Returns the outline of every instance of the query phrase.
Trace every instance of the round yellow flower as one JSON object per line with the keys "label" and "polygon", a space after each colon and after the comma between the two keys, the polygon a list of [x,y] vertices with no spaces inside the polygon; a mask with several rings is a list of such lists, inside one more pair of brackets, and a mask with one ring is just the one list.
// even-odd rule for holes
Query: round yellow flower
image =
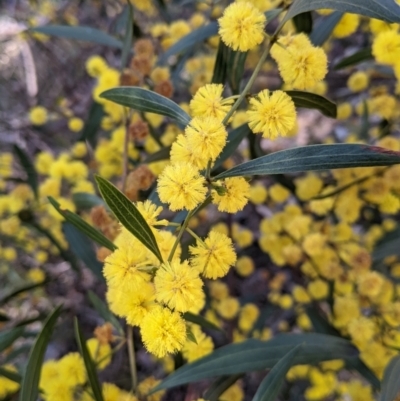
{"label": "round yellow flower", "polygon": [[210,160],[214,161],[219,155],[226,144],[227,132],[223,124],[215,117],[194,117],[186,128],[185,132],[188,142],[191,144],[194,155],[199,161],[199,165],[203,168],[205,168]]}
{"label": "round yellow flower", "polygon": [[229,268],[235,264],[236,260],[236,256],[231,239],[225,235],[212,230],[204,241],[205,242],[197,242],[196,246],[190,246],[190,252],[192,256],[191,261],[191,265],[200,272],[204,277],[214,279],[225,276],[228,272]]}
{"label": "round yellow flower", "polygon": [[354,92],[360,92],[364,90],[368,87],[369,82],[369,78],[368,74],[363,71],[357,71],[350,76],[347,82],[347,85],[350,90]]}
{"label": "round yellow flower", "polygon": [[204,177],[200,175],[198,171],[193,165],[186,163],[175,163],[166,167],[160,175],[158,179],[158,185],[157,190],[161,201],[170,205],[170,209],[174,211],[183,209],[192,210],[202,202],[203,202],[206,196],[207,190],[205,186],[205,181]]}
{"label": "round yellow flower", "polygon": [[140,268],[146,266],[146,259],[147,251],[141,243],[132,236],[125,235],[121,238],[118,238],[118,248],[106,258],[103,270],[103,273],[109,286],[120,288],[125,287],[127,288],[132,287],[137,288],[144,282],[148,281],[150,277],[146,272],[140,271]]}
{"label": "round yellow flower", "polygon": [[181,263],[177,260],[163,264],[157,271],[154,281],[156,292],[156,298],[158,302],[166,304],[169,307],[179,312],[186,312],[196,303],[203,298],[203,291],[202,289],[203,283],[199,276],[198,271],[190,267],[187,261]]}
{"label": "round yellow flower", "polygon": [[84,123],[82,119],[75,117],[74,117],[68,120],[68,128],[73,132],[77,132],[81,131],[84,125]]}
{"label": "round yellow flower", "polygon": [[222,212],[235,213],[238,211],[243,209],[247,203],[250,195],[250,184],[242,177],[235,177],[231,178],[228,178],[222,181],[217,181],[216,183],[217,187],[212,190],[212,202],[218,206],[218,210]]}
{"label": "round yellow flower", "polygon": [[213,117],[221,121],[229,111],[231,106],[233,102],[233,99],[222,99],[223,85],[221,84],[207,84],[199,88],[190,103],[190,108],[191,114],[195,117],[206,117],[208,116]]}
{"label": "round yellow flower", "polygon": [[144,317],[141,326],[141,332],[143,341],[148,351],[160,358],[164,357],[167,353],[173,353],[181,350],[186,340],[186,324],[178,312],[173,312],[166,308],[159,307],[153,310]]}
{"label": "round yellow flower", "polygon": [[381,33],[374,39],[372,47],[372,52],[377,62],[385,64],[393,65],[397,63],[400,58],[400,34],[393,30],[389,30]]}
{"label": "round yellow flower", "polygon": [[250,98],[250,107],[247,113],[251,130],[255,133],[262,133],[263,137],[271,139],[276,139],[279,135],[286,136],[291,129],[295,126],[296,120],[296,112],[294,103],[290,97],[284,92],[279,90],[271,93],[269,90],[263,90],[254,98]]}
{"label": "round yellow flower", "polygon": [[44,125],[47,121],[48,117],[47,111],[44,107],[40,106],[36,106],[31,109],[29,113],[29,118],[32,124],[38,126]]}
{"label": "round yellow flower", "polygon": [[71,352],[58,361],[59,375],[62,379],[71,386],[76,386],[76,385],[85,383],[86,379],[86,371],[84,363],[82,358],[79,353],[75,352]]}
{"label": "round yellow flower", "polygon": [[266,22],[266,17],[250,2],[241,3],[234,2],[226,8],[222,17],[218,19],[219,25],[219,33],[223,42],[228,46],[236,50],[245,52],[254,48],[262,42],[264,38],[264,29]]}
{"label": "round yellow flower", "polygon": [[285,57],[278,61],[278,67],[282,78],[286,84],[295,89],[305,90],[314,88],[318,83],[324,79],[328,71],[327,64],[328,63],[326,54],[322,48],[310,46],[305,48],[286,52],[286,57]]}

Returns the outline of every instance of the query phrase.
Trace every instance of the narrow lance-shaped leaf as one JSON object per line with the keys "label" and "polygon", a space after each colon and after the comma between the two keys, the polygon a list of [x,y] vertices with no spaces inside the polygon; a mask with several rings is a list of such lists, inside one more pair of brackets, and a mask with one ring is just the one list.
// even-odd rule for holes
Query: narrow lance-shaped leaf
{"label": "narrow lance-shaped leaf", "polygon": [[96,143],[96,136],[101,126],[101,121],[104,114],[104,110],[102,105],[96,102],[92,102],[91,106],[89,110],[89,114],[86,120],[83,128],[80,135],[79,141],[87,141],[90,145],[94,146]]}
{"label": "narrow lance-shaped leaf", "polygon": [[300,344],[296,346],[285,355],[271,370],[261,383],[252,401],[275,401],[275,400],[284,381],[287,373],[289,369],[293,366],[296,356],[301,353],[302,345]]}
{"label": "narrow lance-shaped leaf", "polygon": [[117,247],[107,238],[98,230],[93,227],[76,214],[66,209],[61,209],[60,205],[53,197],[48,197],[49,201],[52,205],[65,219],[67,221],[77,228],[80,231],[86,235],[100,245],[112,251],[114,251]]}
{"label": "narrow lance-shaped leaf", "polygon": [[93,243],[89,239],[82,231],[72,224],[67,221],[62,223],[62,230],[71,250],[99,279],[103,281],[104,277],[102,273],[103,264],[97,259],[96,254],[94,250]]}
{"label": "narrow lance-shaped leaf", "polygon": [[82,192],[77,192],[72,194],[72,200],[78,210],[86,210],[91,209],[96,206],[106,206],[104,201],[101,198],[94,194]]}
{"label": "narrow lance-shaped leaf", "polygon": [[38,288],[42,286],[46,283],[44,280],[43,282],[35,283],[31,283],[17,287],[17,288],[13,289],[6,294],[1,298],[0,299],[0,305],[2,305],[8,302],[15,297],[24,292],[30,291],[34,289]]}
{"label": "narrow lance-shaped leaf", "polygon": [[183,314],[183,318],[188,322],[193,323],[202,327],[205,329],[209,329],[213,330],[222,331],[221,328],[210,322],[200,315],[196,315],[189,312],[187,312]]}
{"label": "narrow lance-shaped leaf", "polygon": [[381,166],[400,164],[400,152],[396,152],[378,147],[359,144],[330,144],[326,145],[313,145],[280,151],[243,163],[218,175],[215,179],[240,176],[283,174],[287,173],[345,168]]}
{"label": "narrow lance-shaped leaf", "polygon": [[61,312],[61,306],[58,306],[47,319],[44,324],[43,327],[34,344],[29,355],[24,377],[23,377],[20,390],[19,401],[36,401],[39,389],[38,388],[41,370],[44,358],[44,355],[52,334],[57,320]]}
{"label": "narrow lance-shaped leaf", "polygon": [[158,64],[164,64],[168,59],[168,58],[191,48],[197,44],[202,42],[214,35],[218,34],[218,22],[214,21],[193,31],[179,40],[179,41],[169,48],[160,58]]}
{"label": "narrow lance-shaped leaf", "polygon": [[95,28],[80,26],[46,25],[48,26],[43,26],[31,28],[30,31],[41,33],[46,35],[58,37],[67,39],[71,39],[95,43],[111,47],[122,48],[123,46],[122,42],[110,35],[102,31]]}
{"label": "narrow lance-shaped leaf", "polygon": [[[340,337],[340,333],[325,320],[319,313],[316,309],[312,307],[307,307],[306,312],[311,321],[312,325],[314,329],[317,333],[326,334]],[[357,355],[346,360],[346,368],[350,370],[357,370],[365,379],[369,381],[372,386],[376,389],[380,389],[380,381],[375,375],[364,363]]]}
{"label": "narrow lance-shaped leaf", "polygon": [[162,262],[162,257],[154,235],[148,224],[134,204],[120,191],[112,184],[106,180],[98,176],[95,177],[95,178],[102,196],[112,212],[124,227],[129,231],[141,242]]}
{"label": "narrow lance-shaped leaf", "polygon": [[133,40],[133,14],[134,12],[133,7],[130,1],[128,1],[128,15],[126,23],[125,34],[125,35],[122,52],[121,57],[121,70],[122,70],[126,67],[131,51]]}
{"label": "narrow lance-shaped leaf", "polygon": [[240,378],[244,375],[240,374],[239,375],[225,376],[223,376],[215,380],[212,384],[204,394],[204,399],[208,401],[218,401],[221,394],[223,393],[230,387]]}
{"label": "narrow lance-shaped leaf", "polygon": [[149,112],[169,117],[175,120],[185,126],[189,123],[190,117],[180,106],[173,101],[161,95],[149,90],[138,87],[116,87],[101,93],[100,97],[121,105],[144,112]]}
{"label": "narrow lance-shaped leaf", "polygon": [[75,317],[74,321],[74,325],[76,340],[78,344],[78,347],[83,359],[85,366],[89,382],[95,401],[104,401],[102,390],[98,379],[96,370],[95,365],[91,357],[87,347],[86,342],[80,329],[79,324],[77,319]]}
{"label": "narrow lance-shaped leaf", "polygon": [[295,0],[292,4],[284,18],[281,22],[280,27],[281,27],[289,20],[298,14],[313,10],[324,9],[330,9],[343,12],[359,14],[365,16],[382,20],[393,23],[400,23],[400,18],[399,5],[393,0],[342,0]]}
{"label": "narrow lance-shaped leaf", "polygon": [[332,33],[334,29],[342,17],[344,13],[336,11],[329,15],[321,18],[318,24],[316,25],[311,33],[310,38],[311,41],[314,46],[322,46],[328,39]]}
{"label": "narrow lance-shaped leaf", "polygon": [[313,93],[303,91],[295,90],[290,90],[286,92],[292,99],[296,107],[300,107],[319,110],[323,114],[327,116],[332,118],[336,118],[337,114],[337,107],[335,103],[324,97]]}
{"label": "narrow lance-shaped leaf", "polygon": [[251,134],[251,131],[247,123],[246,123],[234,129],[228,133],[227,142],[221,153],[216,160],[214,165],[214,169],[222,165],[223,162],[231,156],[245,137],[249,134]]}
{"label": "narrow lance-shaped leaf", "polygon": [[309,34],[312,32],[313,26],[313,20],[311,12],[304,12],[306,13],[297,14],[293,19],[294,24],[298,33],[304,33]]}
{"label": "narrow lance-shaped leaf", "polygon": [[380,401],[392,401],[397,400],[400,395],[400,356],[395,356],[386,367],[383,378],[382,385],[382,391]]}
{"label": "narrow lance-shaped leaf", "polygon": [[10,370],[3,367],[0,367],[0,376],[2,376],[14,382],[19,383],[20,383],[22,379],[21,375],[15,372]]}
{"label": "narrow lance-shaped leaf", "polygon": [[21,327],[17,327],[7,330],[2,330],[2,332],[0,332],[0,353],[7,349],[15,341],[21,336],[25,328]]}
{"label": "narrow lance-shaped leaf", "polygon": [[89,291],[88,296],[90,301],[94,307],[104,320],[109,322],[118,330],[121,335],[124,335],[124,332],[118,320],[112,313],[109,309],[107,305],[94,293],[91,291]]}
{"label": "narrow lance-shaped leaf", "polygon": [[281,334],[268,341],[263,341],[251,339],[237,344],[232,344],[219,348],[209,355],[178,369],[161,382],[152,392],[206,379],[221,376],[232,375],[271,368],[298,343],[303,345],[302,352],[295,357],[294,364],[313,364],[332,359],[346,359],[357,355],[357,350],[346,340],[332,336],[310,333],[308,334]]}
{"label": "narrow lance-shaped leaf", "polygon": [[371,60],[373,59],[372,50],[371,48],[367,48],[359,51],[351,55],[344,58],[334,66],[334,70],[340,70],[340,69],[355,65],[364,61]]}
{"label": "narrow lance-shaped leaf", "polygon": [[34,193],[36,198],[38,198],[38,175],[34,166],[30,158],[25,151],[18,146],[14,144],[14,150],[21,164],[27,175],[27,181],[29,185]]}

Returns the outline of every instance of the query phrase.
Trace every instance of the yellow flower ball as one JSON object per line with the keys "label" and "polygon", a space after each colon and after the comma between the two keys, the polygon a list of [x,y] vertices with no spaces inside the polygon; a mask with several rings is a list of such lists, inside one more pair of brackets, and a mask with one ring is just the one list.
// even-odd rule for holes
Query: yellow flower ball
{"label": "yellow flower ball", "polygon": [[158,302],[162,303],[179,312],[186,312],[195,304],[204,298],[202,287],[203,283],[199,276],[198,271],[190,267],[187,261],[181,263],[178,259],[169,263],[162,264],[157,271],[154,281],[156,292],[156,298]]}
{"label": "yellow flower ball", "polygon": [[29,118],[32,124],[38,126],[44,125],[47,121],[48,120],[48,116],[47,109],[41,106],[36,106],[31,109],[29,113]]}
{"label": "yellow flower ball", "polygon": [[253,273],[255,269],[254,263],[252,259],[248,256],[241,256],[237,261],[235,267],[236,272],[241,276],[243,277],[247,277]]}
{"label": "yellow flower ball", "polygon": [[75,117],[68,119],[68,128],[73,132],[77,132],[81,131],[84,125],[84,123],[82,119]]}
{"label": "yellow flower ball", "polygon": [[239,51],[245,52],[254,48],[264,40],[264,29],[266,22],[266,16],[249,2],[234,2],[226,8],[222,17],[218,19],[219,27],[219,34],[222,40],[227,46]]}
{"label": "yellow flower ball", "polygon": [[350,76],[347,82],[347,85],[349,89],[353,92],[360,92],[364,90],[368,87],[369,83],[369,78],[368,74],[363,71],[357,71]]}
{"label": "yellow flower ball", "polygon": [[173,312],[166,308],[158,307],[149,312],[144,318],[141,325],[141,335],[146,348],[149,352],[160,358],[161,358],[170,353],[174,353],[181,350],[186,340],[186,326],[185,322],[178,312]]}
{"label": "yellow flower ball", "polygon": [[291,129],[295,126],[296,120],[296,112],[294,103],[290,97],[284,92],[279,90],[272,92],[268,90],[262,90],[257,96],[250,99],[250,107],[247,113],[250,129],[255,133],[262,133],[263,138],[275,139],[279,136],[286,136]]}
{"label": "yellow flower ball", "polygon": [[248,202],[250,187],[249,183],[242,177],[234,177],[232,178],[228,178],[222,181],[217,181],[212,191],[212,203],[217,205],[220,212],[236,213],[238,211],[243,209]]}
{"label": "yellow flower ball", "polygon": [[183,209],[192,210],[202,202],[205,200],[207,190],[205,186],[205,181],[204,177],[200,175],[197,169],[190,164],[186,163],[177,163],[167,166],[159,176],[158,181],[157,190],[161,201],[170,205],[170,209],[174,211]]}
{"label": "yellow flower ball", "polygon": [[201,273],[204,277],[214,279],[225,276],[227,273],[230,267],[234,265],[236,261],[236,256],[231,239],[224,234],[212,230],[204,241],[205,242],[197,242],[195,246],[190,246],[189,248],[192,256],[190,261],[191,265]]}

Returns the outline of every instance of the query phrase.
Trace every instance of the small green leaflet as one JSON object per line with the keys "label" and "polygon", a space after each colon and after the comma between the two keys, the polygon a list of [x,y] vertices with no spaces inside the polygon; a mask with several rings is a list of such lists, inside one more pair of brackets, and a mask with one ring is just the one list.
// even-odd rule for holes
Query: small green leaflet
{"label": "small green leaflet", "polygon": [[162,257],[157,243],[155,237],[148,224],[136,207],[127,197],[112,184],[103,178],[96,176],[95,178],[102,196],[110,209],[123,226],[129,231],[141,242],[162,262]]}

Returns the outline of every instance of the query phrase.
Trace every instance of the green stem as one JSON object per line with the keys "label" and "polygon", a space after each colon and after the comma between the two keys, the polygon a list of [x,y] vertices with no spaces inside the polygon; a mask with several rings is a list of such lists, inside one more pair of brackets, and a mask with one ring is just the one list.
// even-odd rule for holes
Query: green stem
{"label": "green stem", "polygon": [[132,390],[135,395],[136,392],[138,382],[136,367],[136,362],[134,346],[133,331],[133,327],[129,325],[128,324],[127,331],[127,341],[129,360],[131,376],[132,384]]}
{"label": "green stem", "polygon": [[186,229],[186,233],[187,232],[196,239],[196,240],[204,245],[205,245],[204,242],[194,231],[187,227]]}
{"label": "green stem", "polygon": [[175,252],[181,239],[183,234],[186,229],[193,214],[193,211],[190,211],[187,215],[181,227],[179,232],[172,249],[170,253],[168,258],[168,262],[171,262],[173,258]]}
{"label": "green stem", "polygon": [[250,78],[242,92],[239,97],[234,104],[223,120],[222,122],[225,126],[233,114],[238,108],[249,92],[261,68],[269,53],[271,45],[271,42],[269,42],[266,49],[265,49],[260,58]]}

